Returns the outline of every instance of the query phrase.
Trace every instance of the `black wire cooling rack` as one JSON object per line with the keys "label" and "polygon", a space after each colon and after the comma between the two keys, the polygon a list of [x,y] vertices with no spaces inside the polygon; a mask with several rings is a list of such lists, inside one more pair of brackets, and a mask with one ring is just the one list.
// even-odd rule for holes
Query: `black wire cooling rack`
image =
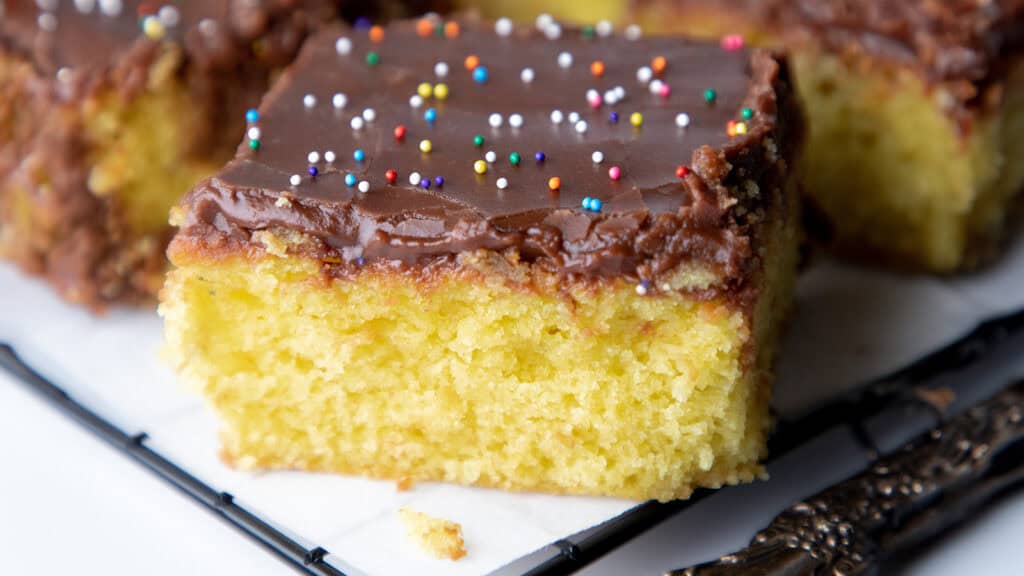
{"label": "black wire cooling rack", "polygon": [[[865,449],[876,451],[870,436],[864,428],[865,422],[887,410],[903,404],[910,408],[936,412],[936,419],[943,420],[941,409],[917,393],[920,387],[941,376],[952,374],[978,363],[1016,336],[1024,335],[1024,310],[986,320],[962,338],[889,375],[864,384],[797,419],[780,421],[769,443],[769,464],[825,432],[846,425]],[[284,561],[300,573],[331,576],[346,576],[345,572],[331,564],[323,547],[308,548],[235,502],[231,494],[203,482],[168,458],[147,446],[146,432],[131,433],[117,427],[106,418],[77,401],[61,387],[44,377],[20,358],[12,346],[0,342],[0,366],[70,419],[152,473],[168,485],[181,491],[210,512]],[[618,517],[596,527],[554,542],[500,570],[495,574],[522,574],[532,576],[554,576],[572,573],[590,564],[654,526],[692,506],[715,491],[698,489],[688,500],[665,503],[649,502],[636,506]]]}

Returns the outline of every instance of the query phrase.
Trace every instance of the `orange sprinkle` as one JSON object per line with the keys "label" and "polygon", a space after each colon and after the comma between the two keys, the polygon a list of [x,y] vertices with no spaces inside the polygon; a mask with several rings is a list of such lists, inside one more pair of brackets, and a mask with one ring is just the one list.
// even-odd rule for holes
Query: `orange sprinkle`
{"label": "orange sprinkle", "polygon": [[656,56],[652,61],[651,68],[653,72],[658,74],[663,73],[667,66],[667,61],[665,57],[661,56]]}
{"label": "orange sprinkle", "polygon": [[433,23],[430,18],[421,18],[417,23],[416,28],[417,34],[422,37],[430,36],[432,32],[434,27]]}
{"label": "orange sprinkle", "polygon": [[731,120],[727,122],[727,135],[730,137],[735,137],[737,134],[737,125],[736,121]]}
{"label": "orange sprinkle", "polygon": [[459,23],[452,21],[445,23],[444,30],[446,38],[454,38],[459,36],[460,30]]}
{"label": "orange sprinkle", "polygon": [[593,76],[598,77],[604,76],[605,69],[605,65],[602,61],[598,60],[593,62],[590,69]]}
{"label": "orange sprinkle", "polygon": [[555,191],[559,190],[561,185],[561,181],[559,177],[553,177],[548,180],[548,186],[551,191]]}
{"label": "orange sprinkle", "polygon": [[475,55],[470,55],[466,57],[465,62],[464,62],[466,69],[471,71],[476,69],[480,64],[480,59]]}
{"label": "orange sprinkle", "polygon": [[370,28],[369,33],[369,37],[371,41],[375,43],[379,43],[383,40],[384,36],[384,31],[382,27],[378,25],[375,25]]}

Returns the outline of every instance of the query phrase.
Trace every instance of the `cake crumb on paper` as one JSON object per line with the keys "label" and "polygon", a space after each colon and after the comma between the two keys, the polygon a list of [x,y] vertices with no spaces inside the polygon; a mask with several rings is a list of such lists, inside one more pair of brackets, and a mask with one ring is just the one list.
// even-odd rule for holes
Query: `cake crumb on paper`
{"label": "cake crumb on paper", "polygon": [[398,512],[405,527],[407,535],[412,540],[423,550],[440,559],[458,560],[466,555],[461,525],[455,522],[441,518],[436,518],[403,506]]}

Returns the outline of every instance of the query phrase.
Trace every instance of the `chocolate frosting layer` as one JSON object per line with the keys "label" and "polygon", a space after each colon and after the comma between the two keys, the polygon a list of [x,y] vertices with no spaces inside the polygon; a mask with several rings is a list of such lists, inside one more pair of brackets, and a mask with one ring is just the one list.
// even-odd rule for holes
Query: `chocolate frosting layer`
{"label": "chocolate frosting layer", "polygon": [[[349,263],[376,260],[413,264],[445,259],[473,249],[516,250],[520,258],[564,274],[655,278],[684,261],[699,261],[737,285],[750,273],[756,224],[771,194],[747,183],[776,188],[782,171],[778,97],[787,90],[779,63],[766,52],[728,51],[716,44],[692,43],[675,38],[629,39],[621,35],[600,36],[566,28],[555,41],[532,29],[519,28],[501,36],[493,25],[462,22],[458,34],[447,38],[414,21],[388,27],[378,43],[363,32],[345,29],[323,32],[309,41],[297,61],[265,99],[258,119],[258,150],[243,141],[236,159],[218,175],[200,184],[183,202],[188,209],[180,237],[243,236],[255,230],[284,229],[305,233]],[[447,85],[447,98],[428,97],[418,108],[409,101],[422,83]],[[661,57],[666,65],[653,82],[638,82],[638,71]],[[473,55],[486,70],[486,82],[469,70],[463,63]],[[587,94],[593,88],[604,101],[591,107]],[[473,167],[495,153],[482,175]],[[351,52],[339,53],[338,40],[351,43]],[[364,193],[345,179],[367,182]],[[523,69],[532,69],[533,82],[522,81]],[[440,78],[435,71],[442,61],[449,70]],[[385,179],[390,169],[398,174],[394,184]],[[554,109],[564,118],[559,124],[551,120]],[[493,114],[501,115],[500,127],[490,123]],[[743,123],[728,135],[728,122]],[[406,130],[403,139],[394,135],[398,125]],[[553,176],[561,180],[556,191],[549,184]],[[631,123],[633,113],[642,114],[642,123]],[[483,136],[483,146],[474,146],[475,135]],[[421,151],[422,141],[429,141],[430,152]],[[585,199],[600,200],[600,211]],[[604,158],[595,164],[595,150]]]}
{"label": "chocolate frosting layer", "polygon": [[[975,83],[983,82],[1002,71],[1004,59],[1024,49],[1024,0],[673,0],[680,11],[713,8],[769,26],[784,36],[805,35],[839,52],[863,53],[895,60],[919,69],[930,81]],[[635,0],[641,3],[661,0]]]}

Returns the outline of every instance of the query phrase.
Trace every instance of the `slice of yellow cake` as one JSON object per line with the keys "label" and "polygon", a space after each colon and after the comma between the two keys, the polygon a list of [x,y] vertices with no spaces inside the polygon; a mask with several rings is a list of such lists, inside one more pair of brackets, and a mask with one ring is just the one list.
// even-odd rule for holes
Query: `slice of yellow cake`
{"label": "slice of yellow cake", "polygon": [[652,29],[784,47],[790,52],[794,82],[805,109],[808,128],[806,152],[801,167],[803,188],[827,229],[822,235],[843,251],[920,270],[947,272],[973,268],[993,258],[1004,239],[1012,201],[1024,187],[1024,35],[1024,3],[1020,0],[951,0],[940,2],[928,0],[647,0],[635,3],[632,16]]}
{"label": "slice of yellow cake", "polygon": [[168,252],[173,263],[160,304],[170,355],[182,377],[200,389],[221,420],[223,456],[237,466],[330,471],[412,482],[445,481],[521,490],[663,499],[686,497],[696,487],[748,481],[759,475],[765,450],[773,357],[790,296],[796,257],[796,198],[788,174],[801,134],[783,64],[767,52],[732,51],[673,38],[594,37],[569,28],[555,41],[505,23],[448,22],[439,37],[428,19],[394,25],[376,34],[347,30],[327,31],[311,40],[264,101],[252,136],[219,174],[200,183],[174,213],[179,230]]}

